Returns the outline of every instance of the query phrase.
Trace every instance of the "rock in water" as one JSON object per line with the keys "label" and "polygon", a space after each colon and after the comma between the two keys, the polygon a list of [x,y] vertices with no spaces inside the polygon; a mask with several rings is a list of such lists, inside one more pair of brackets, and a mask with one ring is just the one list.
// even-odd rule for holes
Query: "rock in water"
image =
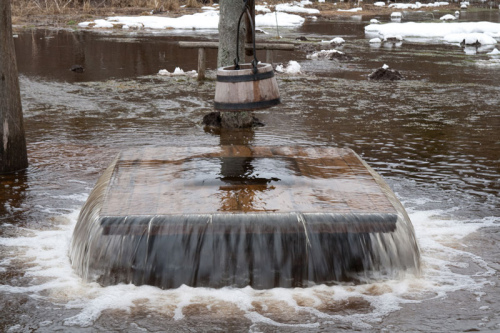
{"label": "rock in water", "polygon": [[369,75],[369,79],[372,80],[391,80],[389,81],[399,80],[403,79],[403,77],[399,71],[392,69],[388,67],[385,66],[378,69],[374,72]]}
{"label": "rock in water", "polygon": [[85,69],[84,68],[83,66],[79,65],[74,65],[69,69],[72,71],[78,73],[83,73]]}
{"label": "rock in water", "polygon": [[221,119],[220,112],[212,112],[210,113],[205,115],[202,122],[204,126],[220,127],[221,125]]}

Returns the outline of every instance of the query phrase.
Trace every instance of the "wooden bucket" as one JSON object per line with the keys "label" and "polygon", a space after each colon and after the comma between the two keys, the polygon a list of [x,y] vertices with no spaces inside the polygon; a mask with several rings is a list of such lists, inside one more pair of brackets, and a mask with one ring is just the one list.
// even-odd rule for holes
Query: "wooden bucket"
{"label": "wooden bucket", "polygon": [[262,63],[257,65],[257,73],[254,74],[253,65],[249,63],[239,65],[241,69],[235,70],[235,66],[222,67],[217,70],[217,78],[214,102],[214,108],[219,111],[245,111],[268,108],[281,103],[280,99],[278,87],[274,72],[271,64]]}

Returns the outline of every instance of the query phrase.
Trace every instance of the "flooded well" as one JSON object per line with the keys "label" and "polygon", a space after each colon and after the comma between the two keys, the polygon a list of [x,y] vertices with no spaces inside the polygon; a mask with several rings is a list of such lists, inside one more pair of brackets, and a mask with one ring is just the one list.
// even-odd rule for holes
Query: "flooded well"
{"label": "flooded well", "polygon": [[[500,166],[499,56],[489,55],[491,48],[468,52],[459,46],[421,39],[371,46],[363,31],[371,17],[308,21],[297,29],[279,31],[289,41],[301,36],[320,41],[339,36],[347,41],[339,49],[351,57],[337,60],[306,60],[306,51],[275,53],[276,62],[299,61],[302,74],[277,74],[282,105],[255,114],[266,126],[247,130],[229,131],[202,128],[200,119],[212,109],[215,73],[208,71],[209,80],[202,83],[188,77],[165,77],[157,75],[160,69],[196,70],[197,52],[176,48],[176,40],[215,40],[216,32],[156,32],[152,31],[112,32],[49,30],[20,30],[15,38],[30,163],[28,171],[0,177],[0,330],[13,332],[36,331],[199,331],[304,332],[344,330],[375,331],[455,331],[500,329],[498,277]],[[181,147],[215,147],[233,144],[255,146],[339,147],[353,149],[387,181],[409,213],[422,254],[421,276],[410,274],[363,283],[350,282],[301,288],[274,288],[262,291],[251,287],[214,289],[183,286],[170,290],[125,284],[104,287],[83,281],[72,269],[68,253],[77,215],[98,178],[121,150],[167,145]],[[385,64],[401,72],[405,79],[397,82],[375,82],[367,80],[368,74]],[[460,20],[500,22],[498,11],[470,11],[461,15]],[[215,53],[208,52],[207,69],[215,70]],[[78,74],[69,69],[77,63],[86,69]]]}
{"label": "flooded well", "polygon": [[103,285],[126,283],[153,285],[165,289],[187,286],[216,288],[249,286],[255,289],[305,287],[320,284],[332,285],[342,281],[366,282],[397,277],[405,272],[418,276],[420,271],[420,256],[412,225],[403,207],[384,181],[351,150],[338,148],[254,147],[233,145],[217,147],[162,147],[122,151],[101,176],[80,213],[71,242],[70,257],[73,267],[86,282],[96,281]]}

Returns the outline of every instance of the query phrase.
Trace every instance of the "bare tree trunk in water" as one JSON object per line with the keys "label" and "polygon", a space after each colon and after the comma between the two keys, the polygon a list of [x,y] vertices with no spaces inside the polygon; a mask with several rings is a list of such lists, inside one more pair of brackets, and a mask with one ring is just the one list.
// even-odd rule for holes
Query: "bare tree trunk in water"
{"label": "bare tree trunk in water", "polygon": [[[236,56],[237,29],[238,21],[244,7],[244,1],[240,0],[220,0],[219,38],[218,61],[218,67],[229,66],[234,65],[234,60]],[[227,128],[235,128],[250,127],[253,122],[253,116],[251,112],[245,111],[236,111],[234,112],[229,111],[225,112],[221,112],[221,126]],[[239,51],[240,63],[245,62],[245,45],[246,25],[244,20],[240,23],[239,40]]]}
{"label": "bare tree trunk in water", "polygon": [[9,173],[27,168],[28,164],[25,135],[24,128],[18,76],[13,37],[12,32],[11,11],[10,0],[0,0],[0,173]]}

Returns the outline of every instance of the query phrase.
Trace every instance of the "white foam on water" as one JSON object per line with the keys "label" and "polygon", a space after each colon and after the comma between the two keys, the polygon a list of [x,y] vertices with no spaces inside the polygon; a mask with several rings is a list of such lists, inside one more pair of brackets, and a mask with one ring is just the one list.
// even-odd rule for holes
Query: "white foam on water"
{"label": "white foam on water", "polygon": [[80,193],[80,194],[62,195],[54,195],[50,196],[53,198],[60,199],[66,199],[78,201],[85,201],[88,196],[88,194]]}
{"label": "white foam on water", "polygon": [[[32,297],[44,298],[68,309],[78,309],[78,314],[64,319],[65,326],[90,327],[105,310],[121,310],[131,313],[138,306],[145,307],[152,313],[180,321],[190,316],[185,307],[195,305],[205,307],[217,317],[237,311],[253,323],[253,327],[260,324],[277,327],[291,326],[304,329],[339,323],[350,325],[355,329],[368,330],[386,315],[398,310],[406,304],[423,302],[457,291],[471,291],[479,294],[481,289],[496,272],[481,257],[460,249],[464,238],[480,228],[495,225],[500,222],[496,216],[475,220],[457,220],[453,210],[420,210],[413,208],[408,211],[415,228],[422,255],[422,276],[407,275],[398,280],[388,280],[358,285],[315,286],[308,288],[257,290],[250,288],[194,288],[186,286],[171,290],[163,290],[150,286],[119,285],[103,287],[95,283],[86,283],[72,271],[68,255],[70,240],[78,215],[78,209],[66,215],[62,222],[51,230],[31,230],[32,235],[13,238],[0,238],[0,246],[7,249],[5,258],[0,262],[0,267],[9,269],[9,265],[25,266],[25,277],[33,280],[25,286],[0,285],[0,292],[26,294]],[[366,304],[364,311],[350,310],[345,312],[344,305],[356,301]],[[412,206],[417,207],[427,200],[411,200]],[[474,267],[469,269],[469,273],[463,273],[470,263],[474,263]],[[328,310],[331,305],[343,311]]]}

